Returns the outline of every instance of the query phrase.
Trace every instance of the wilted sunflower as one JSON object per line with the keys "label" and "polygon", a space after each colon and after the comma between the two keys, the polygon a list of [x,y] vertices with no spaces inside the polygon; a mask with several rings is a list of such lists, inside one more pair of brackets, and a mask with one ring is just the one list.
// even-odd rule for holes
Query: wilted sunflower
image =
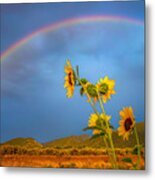
{"label": "wilted sunflower", "polygon": [[123,136],[124,141],[125,139],[128,140],[130,133],[134,127],[135,123],[135,121],[132,107],[126,107],[125,109],[124,107],[122,111],[120,111],[121,120],[119,121],[120,127],[118,129],[119,136]]}
{"label": "wilted sunflower", "polygon": [[101,78],[97,84],[96,86],[98,90],[101,95],[101,96],[105,104],[107,100],[110,99],[111,99],[111,95],[116,93],[114,89],[115,84],[115,80],[111,80],[107,78],[109,77],[107,76],[103,79]]}
{"label": "wilted sunflower", "polygon": [[64,70],[66,74],[65,79],[64,88],[68,89],[67,90],[67,94],[65,95],[69,98],[73,96],[75,85],[76,79],[74,71],[69,60],[67,60],[66,63],[67,65],[64,66]]}
{"label": "wilted sunflower", "polygon": [[[100,114],[99,116],[96,114],[91,114],[88,122],[88,127],[96,127],[103,128],[103,125],[105,128],[105,121],[109,121],[111,117],[111,116],[106,115],[104,114]],[[97,129],[94,128],[93,132],[94,136],[96,134],[100,134],[101,132],[101,130]]]}

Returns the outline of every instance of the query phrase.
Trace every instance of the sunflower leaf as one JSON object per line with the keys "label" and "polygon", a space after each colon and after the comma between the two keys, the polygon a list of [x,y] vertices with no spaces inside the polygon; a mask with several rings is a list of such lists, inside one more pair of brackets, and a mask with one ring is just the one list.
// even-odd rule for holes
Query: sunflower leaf
{"label": "sunflower leaf", "polygon": [[90,139],[91,140],[105,135],[105,133],[103,131],[102,133],[93,135]]}
{"label": "sunflower leaf", "polygon": [[95,126],[88,127],[90,126],[87,127],[83,129],[83,131],[90,130],[94,130],[94,129],[103,131],[103,129],[101,127]]}
{"label": "sunflower leaf", "polygon": [[122,158],[123,163],[124,162],[131,163],[132,164],[133,163],[131,159],[132,158],[126,157],[128,158]]}

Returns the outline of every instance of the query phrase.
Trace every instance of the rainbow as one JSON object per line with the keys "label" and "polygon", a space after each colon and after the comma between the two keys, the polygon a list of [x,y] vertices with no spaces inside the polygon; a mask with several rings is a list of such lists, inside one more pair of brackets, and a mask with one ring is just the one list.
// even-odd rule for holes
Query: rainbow
{"label": "rainbow", "polygon": [[5,59],[22,46],[26,44],[26,43],[30,41],[37,36],[43,33],[57,31],[57,30],[62,28],[71,26],[75,25],[88,23],[95,22],[121,22],[134,24],[142,26],[145,24],[143,23],[145,22],[134,19],[132,19],[127,17],[117,16],[109,16],[102,15],[98,16],[90,16],[74,18],[68,19],[54,23],[48,25],[38,29],[34,31],[30,34],[21,39],[12,45],[7,49],[3,52],[2,52],[0,56],[1,61]]}

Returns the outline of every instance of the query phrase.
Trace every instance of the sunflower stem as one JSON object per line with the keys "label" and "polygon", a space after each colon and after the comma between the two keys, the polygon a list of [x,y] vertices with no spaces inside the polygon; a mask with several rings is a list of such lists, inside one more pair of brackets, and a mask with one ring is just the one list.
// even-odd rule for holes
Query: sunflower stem
{"label": "sunflower stem", "polygon": [[[89,101],[94,111],[99,118],[99,114],[90,96],[85,89],[85,87],[82,83],[79,76],[78,75],[77,79],[79,83],[80,85],[81,83],[81,85],[85,91],[87,98],[88,96],[88,101]],[[115,151],[111,150],[113,151],[115,163],[113,163],[113,161],[110,155],[108,148],[108,144],[104,136],[104,142],[106,146],[106,149],[110,158],[110,159],[112,162],[113,167],[116,168],[117,168],[116,162]],[[110,142],[111,147],[113,147],[112,149],[114,149],[112,140],[113,139],[109,140]],[[103,104],[102,106],[102,110],[105,115]],[[102,102],[101,103],[102,105]],[[107,125],[108,127],[108,124]],[[109,138],[109,135],[108,136]]]}
{"label": "sunflower stem", "polygon": [[113,168],[115,168],[115,164],[114,166],[113,161],[112,159],[109,151],[109,147],[107,142],[106,137],[103,137],[104,145],[105,143],[107,153],[110,159],[111,165],[112,163]]}
{"label": "sunflower stem", "polygon": [[[112,153],[114,161],[114,166],[117,170],[117,167],[118,169],[117,162],[115,151],[113,142],[111,133],[109,131],[107,132],[109,140],[109,141],[112,151]],[[100,95],[98,91],[97,90],[98,97],[100,104],[103,114],[105,114],[104,108]],[[106,128],[109,129],[108,121],[104,121],[106,122]]]}
{"label": "sunflower stem", "polygon": [[84,89],[86,94],[88,98],[88,100],[90,103],[95,113],[99,116],[99,113],[98,113],[96,108],[90,96],[85,89],[85,87],[82,83],[79,76],[78,78],[77,76],[77,79],[81,85],[83,89]]}
{"label": "sunflower stem", "polygon": [[[113,168],[115,168],[114,163],[113,165],[113,161],[110,154],[109,150],[109,146],[107,142],[105,135],[103,138],[104,144],[105,144],[107,153],[110,159],[111,165],[112,163]],[[101,124],[103,129],[104,130],[103,120]]]}
{"label": "sunflower stem", "polygon": [[79,66],[76,66],[76,73],[78,79],[79,77]]}
{"label": "sunflower stem", "polygon": [[140,152],[140,143],[138,135],[136,126],[134,126],[134,131],[136,139],[137,144],[138,148],[137,146],[138,150],[138,156],[137,165],[139,169],[140,167],[140,161],[141,157]]}

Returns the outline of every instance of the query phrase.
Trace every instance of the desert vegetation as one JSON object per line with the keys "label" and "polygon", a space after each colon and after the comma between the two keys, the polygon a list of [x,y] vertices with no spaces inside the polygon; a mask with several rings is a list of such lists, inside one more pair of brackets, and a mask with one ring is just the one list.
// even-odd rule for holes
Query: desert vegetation
{"label": "desert vegetation", "polygon": [[[18,146],[17,146],[6,145],[1,147],[0,152],[1,166],[27,167],[31,167],[56,168],[90,168],[107,169],[111,169],[112,167],[107,153],[105,149],[88,148],[87,147],[83,148],[75,148],[71,147],[66,149],[48,148],[42,147],[44,148],[34,148],[30,149]],[[137,160],[137,152],[136,147],[132,148],[122,148],[124,149],[119,148],[115,149],[118,162],[119,169],[134,169],[134,164],[131,163],[138,161]],[[141,169],[144,169],[144,148],[142,148],[141,151]]]}
{"label": "desert vegetation", "polygon": [[[48,142],[42,144],[31,138],[19,138],[13,139],[4,143],[0,147],[0,165],[3,166],[8,167],[12,166],[17,167],[32,167],[55,168],[87,168],[108,169],[112,169],[111,163],[106,149],[103,143],[101,145],[101,137],[94,140],[89,136],[85,134],[80,136],[72,136],[59,139]],[[118,169],[135,169],[134,164],[137,160],[137,147],[133,145],[135,141],[131,136],[131,141],[127,141],[126,143],[119,144],[122,142],[120,138],[117,134],[117,131],[113,135],[115,140],[117,143],[115,150],[118,162]],[[141,162],[140,160],[141,165],[140,170],[145,168],[145,160],[144,137],[144,124],[140,122],[137,126],[138,131],[141,136],[140,141],[143,145],[141,148]]]}

